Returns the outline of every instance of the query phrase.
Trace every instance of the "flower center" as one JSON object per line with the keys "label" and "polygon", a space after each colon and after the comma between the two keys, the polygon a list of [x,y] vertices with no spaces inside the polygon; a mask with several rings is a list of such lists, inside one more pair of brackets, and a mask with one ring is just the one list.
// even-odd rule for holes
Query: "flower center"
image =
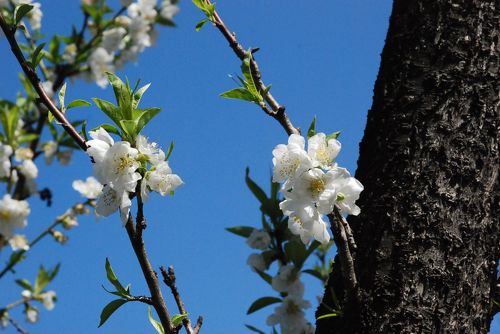
{"label": "flower center", "polygon": [[123,156],[119,157],[117,166],[116,167],[116,174],[121,174],[125,172],[129,167],[132,167],[134,160],[128,155]]}
{"label": "flower center", "polygon": [[5,210],[0,210],[0,220],[5,221],[9,220],[11,217],[11,213],[9,211]]}
{"label": "flower center", "polygon": [[325,185],[323,180],[321,179],[323,178],[316,178],[312,180],[311,180],[309,189],[314,197],[318,196],[321,193],[325,190]]}
{"label": "flower center", "polygon": [[331,164],[330,157],[330,156],[326,147],[322,147],[316,151],[316,157],[323,165],[327,165],[327,166]]}

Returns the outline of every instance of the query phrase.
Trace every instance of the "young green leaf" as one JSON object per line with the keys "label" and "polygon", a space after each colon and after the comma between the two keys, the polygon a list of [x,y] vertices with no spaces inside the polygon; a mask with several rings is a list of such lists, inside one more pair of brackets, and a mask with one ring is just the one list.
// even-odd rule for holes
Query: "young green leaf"
{"label": "young green leaf", "polygon": [[323,282],[324,281],[324,277],[323,276],[319,271],[312,269],[307,269],[302,271],[303,272],[308,274],[319,279],[319,280]]}
{"label": "young green leaf", "polygon": [[306,258],[307,253],[304,245],[301,241],[292,240],[285,244],[285,253],[288,259],[290,259],[294,264],[297,268],[301,268]]}
{"label": "young green leaf", "polygon": [[336,139],[340,136],[341,132],[342,131],[338,131],[334,132],[326,136],[326,141],[327,141],[331,139]]}
{"label": "young green leaf", "polygon": [[91,130],[91,131],[95,131],[99,129],[99,128],[103,128],[105,130],[109,133],[112,133],[120,136],[121,135],[118,129],[112,125],[108,124],[103,124],[99,126]]}
{"label": "young green leaf", "polygon": [[31,60],[31,65],[33,69],[37,69],[36,68],[40,62],[43,57],[43,53],[41,53],[45,45],[45,43],[40,43],[42,44],[38,45],[34,52],[32,53]]}
{"label": "young green leaf", "polygon": [[198,33],[202,28],[209,20],[206,18],[201,20],[196,24],[196,25],[195,29]]}
{"label": "young green leaf", "polygon": [[339,313],[335,312],[331,312],[333,313],[325,314],[323,315],[318,317],[316,320],[327,319],[325,318],[335,317],[339,316]]}
{"label": "young green leaf", "polygon": [[165,334],[164,328],[163,328],[162,324],[153,318],[152,314],[151,307],[148,307],[148,318],[150,322],[155,329],[158,334]]}
{"label": "young green leaf", "polygon": [[254,96],[255,100],[260,102],[264,100],[257,88],[254,80],[250,64],[251,64],[252,55],[250,51],[246,52],[246,56],[243,61],[241,66],[241,70],[244,77],[244,85],[247,90]]}
{"label": "young green leaf", "polygon": [[272,276],[271,276],[268,274],[255,268],[256,271],[259,276],[265,281],[269,284],[271,285],[272,283]]}
{"label": "young green leaf", "polygon": [[103,309],[100,316],[100,321],[98,327],[101,327],[109,318],[116,310],[129,301],[130,300],[122,299],[117,299],[107,304]]}
{"label": "young green leaf", "polygon": [[308,138],[310,138],[316,134],[316,116],[315,116],[312,121],[309,127],[307,134]]}
{"label": "young green leaf", "polygon": [[188,318],[188,314],[177,314],[173,316],[171,320],[174,327],[177,327],[181,325],[184,320]]}
{"label": "young green leaf", "polygon": [[247,311],[247,315],[252,313],[265,307],[276,303],[282,302],[282,299],[274,297],[262,297],[253,302],[252,304]]}
{"label": "young green leaf", "polygon": [[35,7],[32,5],[27,4],[23,4],[16,7],[14,12],[15,20],[15,25],[17,26],[23,18],[25,16]]}
{"label": "young green leaf", "polygon": [[254,227],[246,226],[235,226],[237,227],[232,227],[226,228],[227,231],[242,237],[247,238],[248,238],[255,229]]}
{"label": "young green leaf", "polygon": [[17,137],[17,142],[20,144],[27,143],[25,142],[30,142],[38,138],[38,135],[36,134],[25,134]]}
{"label": "young green leaf", "polygon": [[122,118],[120,112],[119,107],[108,101],[97,98],[92,98],[93,102],[97,105],[97,107],[105,113],[115,124],[119,125],[119,123]]}
{"label": "young green leaf", "polygon": [[48,272],[47,272],[43,266],[42,265],[39,269],[36,280],[35,281],[34,290],[34,294],[38,294],[42,292],[43,289],[47,286],[51,279]]}
{"label": "young green leaf", "polygon": [[267,196],[263,190],[249,177],[249,169],[247,166],[246,170],[245,181],[248,187],[261,204],[266,204],[269,200]]}
{"label": "young green leaf", "polygon": [[17,284],[23,288],[32,292],[33,290],[33,288],[31,284],[28,280],[24,279],[18,279],[14,281],[17,283],[15,284]]}
{"label": "young green leaf", "polygon": [[91,105],[90,103],[84,100],[79,99],[71,101],[68,105],[67,104],[66,110],[68,110],[75,107],[86,107]]}
{"label": "young green leaf", "polygon": [[108,281],[117,289],[117,291],[122,293],[127,294],[127,291],[119,281],[114,272],[108,259],[109,258],[106,258],[105,267],[106,272]]}
{"label": "young green leaf", "polygon": [[162,110],[159,108],[148,108],[144,109],[140,109],[136,111],[138,111],[140,115],[137,119],[137,130],[136,128],[137,135],[158,113]]}
{"label": "young green leaf", "polygon": [[148,84],[147,84],[136,91],[135,92],[133,96],[133,101],[132,106],[135,110],[137,108],[143,95],[147,90],[150,87],[151,83],[150,83]]}
{"label": "young green leaf", "polygon": [[174,141],[172,141],[169,146],[166,153],[165,161],[167,161],[171,154],[174,148]]}
{"label": "young green leaf", "polygon": [[220,96],[225,98],[236,99],[252,102],[254,102],[258,103],[258,101],[246,88],[240,87],[221,93]]}
{"label": "young green leaf", "polygon": [[106,72],[109,81],[113,89],[115,96],[117,102],[120,110],[120,115],[122,119],[132,119],[132,109],[133,111],[132,102],[132,92],[128,83],[124,83],[119,77],[112,73]]}

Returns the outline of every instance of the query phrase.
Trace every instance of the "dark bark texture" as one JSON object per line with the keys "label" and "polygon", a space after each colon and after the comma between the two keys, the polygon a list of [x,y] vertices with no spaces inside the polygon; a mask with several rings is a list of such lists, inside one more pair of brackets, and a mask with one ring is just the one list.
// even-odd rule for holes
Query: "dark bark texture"
{"label": "dark bark texture", "polygon": [[360,216],[348,218],[358,245],[355,262],[362,304],[354,305],[345,299],[338,265],[331,275],[322,305],[316,315],[328,313],[328,307],[333,305],[330,291],[332,287],[343,306],[344,316],[317,321],[317,333],[487,333],[494,311],[493,296],[498,295],[497,268],[500,255],[500,191],[499,174],[500,164],[499,141],[500,119],[500,0],[395,0],[378,76],[375,86],[373,105],[369,112],[364,137],[360,145],[360,155],[356,177],[366,186],[358,204],[362,209]]}

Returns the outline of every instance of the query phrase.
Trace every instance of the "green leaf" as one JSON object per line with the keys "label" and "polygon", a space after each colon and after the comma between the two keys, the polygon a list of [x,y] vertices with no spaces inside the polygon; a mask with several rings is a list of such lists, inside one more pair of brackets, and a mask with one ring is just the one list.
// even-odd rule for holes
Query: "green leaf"
{"label": "green leaf", "polygon": [[36,68],[43,57],[43,53],[41,53],[45,45],[45,43],[41,43],[43,44],[38,45],[34,52],[32,53],[31,60],[32,68],[34,69]]}
{"label": "green leaf", "polygon": [[109,258],[106,258],[105,267],[108,281],[116,288],[118,292],[120,292],[124,294],[128,294],[126,290],[119,281],[114,272],[108,259]]}
{"label": "green leaf", "polygon": [[257,333],[262,334],[267,334],[264,331],[260,330],[253,326],[246,324],[245,323],[245,327],[246,327],[250,330]]}
{"label": "green leaf", "polygon": [[158,334],[165,334],[165,332],[161,323],[155,320],[152,315],[151,307],[148,306],[148,318],[150,322],[155,329]]}
{"label": "green leaf", "polygon": [[181,325],[184,320],[188,318],[188,314],[177,314],[173,316],[171,320],[174,327],[177,327]]}
{"label": "green leaf", "polygon": [[141,109],[136,111],[140,111],[140,115],[137,120],[137,127],[136,132],[139,133],[156,115],[162,110],[159,108],[148,108],[144,109]]}
{"label": "green leaf", "polygon": [[326,136],[326,141],[327,141],[331,139],[336,139],[340,136],[341,132],[342,131],[338,131],[334,132]]}
{"label": "green leaf", "polygon": [[34,294],[36,295],[42,292],[43,289],[47,286],[51,279],[48,272],[47,272],[43,266],[42,265],[39,269],[35,283],[34,290]]}
{"label": "green leaf", "polygon": [[277,303],[282,302],[282,299],[274,297],[262,297],[253,302],[252,304],[247,311],[247,315],[255,312],[256,311],[273,304]]}
{"label": "green leaf", "polygon": [[235,226],[237,227],[232,227],[226,228],[227,231],[242,237],[248,238],[255,229],[254,227],[246,226]]}
{"label": "green leaf", "polygon": [[142,87],[135,92],[133,96],[132,108],[135,109],[137,108],[140,102],[143,95],[147,90],[150,87],[151,83],[148,84]]}
{"label": "green leaf", "polygon": [[15,284],[17,284],[23,288],[32,292],[33,290],[33,288],[31,284],[28,280],[24,279],[18,279],[14,281],[17,283]]}
{"label": "green leaf", "polygon": [[240,87],[225,92],[220,94],[221,97],[233,99],[237,99],[252,102],[257,102],[258,104],[258,99],[255,98],[246,88]]}
{"label": "green leaf", "polygon": [[198,33],[202,28],[209,20],[208,19],[204,19],[202,20],[197,23],[195,28]]}
{"label": "green leaf", "polygon": [[116,310],[129,301],[130,300],[122,299],[117,299],[107,304],[103,309],[100,316],[100,321],[98,327],[101,327]]}
{"label": "green leaf", "polygon": [[123,82],[119,77],[112,73],[106,72],[109,81],[112,86],[115,96],[117,102],[121,112],[121,119],[132,119],[132,93],[129,85]]}
{"label": "green leaf", "polygon": [[27,143],[25,142],[30,142],[38,138],[38,135],[36,134],[25,134],[17,137],[17,142],[20,144]]}
{"label": "green leaf", "polygon": [[68,105],[67,104],[66,110],[68,110],[75,107],[86,107],[91,105],[90,103],[84,100],[79,99],[71,101]]}
{"label": "green leaf", "polygon": [[92,98],[93,102],[97,105],[97,107],[105,113],[115,124],[119,125],[120,120],[122,119],[119,107],[108,101],[97,98]]}
{"label": "green leaf", "polygon": [[80,133],[81,133],[86,142],[88,141],[88,136],[86,130],[87,122],[85,121],[82,125]]}
{"label": "green leaf", "polygon": [[174,141],[172,141],[169,146],[166,154],[165,161],[168,160],[168,159],[170,156],[174,148]]}
{"label": "green leaf", "polygon": [[316,116],[315,116],[309,127],[307,134],[308,138],[310,138],[316,134]]}
{"label": "green leaf", "polygon": [[135,142],[136,135],[137,135],[139,131],[137,130],[138,126],[138,121],[136,120],[119,120],[119,125],[122,130],[126,136],[126,138],[125,139],[131,142]]}
{"label": "green leaf", "polygon": [[58,263],[53,269],[48,271],[49,281],[52,281],[58,273],[60,268],[60,263]]}
{"label": "green leaf", "polygon": [[251,69],[250,62],[251,64],[252,55],[250,51],[246,52],[246,56],[243,61],[241,66],[241,70],[244,77],[244,85],[247,90],[254,96],[254,99],[260,102],[263,101],[263,98],[259,92],[254,81]]}
{"label": "green leaf", "polygon": [[14,12],[15,18],[15,25],[17,26],[23,18],[25,16],[35,7],[32,5],[27,4],[23,4],[16,7]]}
{"label": "green leaf", "polygon": [[339,313],[333,312],[334,313],[325,314],[321,316],[320,316],[315,320],[319,320],[332,317],[336,317],[340,314]]}
{"label": "green leaf", "polygon": [[245,181],[248,187],[261,204],[266,204],[269,200],[267,196],[263,190],[249,177],[249,169],[247,166],[246,170]]}
{"label": "green leaf", "polygon": [[313,269],[308,269],[301,271],[308,274],[319,279],[319,280],[323,282],[324,278],[322,274],[318,271]]}
{"label": "green leaf", "polygon": [[108,124],[103,124],[99,126],[91,130],[91,131],[95,131],[99,129],[99,128],[103,128],[105,130],[109,133],[112,133],[117,135],[121,135],[119,131],[115,126]]}
{"label": "green leaf", "polygon": [[306,249],[304,245],[301,241],[292,240],[285,244],[285,253],[288,259],[292,261],[297,268],[301,268],[306,258],[307,254]]}
{"label": "green leaf", "polygon": [[268,274],[255,268],[254,268],[258,275],[265,281],[269,284],[271,285],[272,283],[272,277]]}

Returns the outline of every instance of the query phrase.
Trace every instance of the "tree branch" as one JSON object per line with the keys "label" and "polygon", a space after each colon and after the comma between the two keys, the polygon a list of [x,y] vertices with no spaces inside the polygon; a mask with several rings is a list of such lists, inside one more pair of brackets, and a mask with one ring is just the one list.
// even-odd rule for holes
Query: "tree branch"
{"label": "tree branch", "polygon": [[328,214],[328,216],[335,242],[337,246],[338,252],[340,258],[342,275],[345,287],[346,287],[348,301],[352,301],[358,306],[360,302],[359,288],[354,267],[354,260],[349,245],[348,236],[347,238],[346,228],[343,223],[343,219],[337,207],[335,207],[332,213]]}
{"label": "tree branch", "polygon": [[28,65],[24,56],[15,38],[15,28],[8,25],[5,20],[2,14],[0,12],[0,27],[4,33],[10,45],[12,51],[19,63],[23,71],[39,96],[42,102],[66,131],[85,152],[88,149],[84,139],[72,125],[61,111],[57,108],[53,102],[44,91],[40,83],[40,80],[34,69],[33,69]]}
{"label": "tree branch", "polygon": [[142,232],[136,231],[133,223],[132,216],[129,214],[128,220],[125,226],[131,243],[137,258],[152,297],[151,296],[152,305],[155,309],[166,334],[172,334],[174,330],[169,313],[162,295],[157,275],[154,271],[149,261],[142,237]]}
{"label": "tree branch", "polygon": [[[164,283],[169,287],[178,307],[180,314],[188,314],[185,307],[184,303],[181,298],[176,285],[176,278],[173,266],[168,267],[168,272],[163,265],[160,269],[163,279]],[[197,320],[197,323],[194,329],[192,327],[189,318],[183,319],[183,324],[188,334],[197,334],[201,328],[203,321],[203,317],[199,316]]]}
{"label": "tree branch", "polygon": [[[263,101],[260,105],[264,112],[278,121],[285,130],[288,135],[300,133],[299,129],[294,127],[285,111],[285,107],[279,104],[270,92],[266,92],[266,85],[263,83],[261,73],[258,65],[253,56],[250,59],[250,66],[257,88],[270,108],[270,110]],[[213,17],[215,19],[212,21],[216,27],[222,34],[229,43],[229,45],[238,58],[242,61],[246,58],[246,52],[242,45],[237,40],[235,34],[230,31],[216,10]],[[212,2],[210,0],[206,0],[208,4]]]}

